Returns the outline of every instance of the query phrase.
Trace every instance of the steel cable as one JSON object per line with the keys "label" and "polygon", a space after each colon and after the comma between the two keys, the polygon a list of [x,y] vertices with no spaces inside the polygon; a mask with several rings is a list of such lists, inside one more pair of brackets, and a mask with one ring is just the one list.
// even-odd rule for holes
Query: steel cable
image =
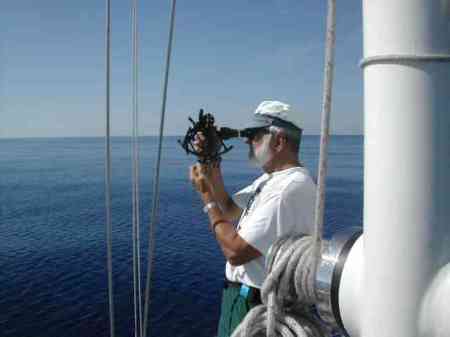
{"label": "steel cable", "polygon": [[140,163],[139,156],[139,140],[138,97],[138,67],[139,63],[138,52],[138,0],[132,0],[131,17],[131,30],[132,34],[131,38],[132,70],[132,227],[133,259],[133,293],[134,315],[134,323],[135,337],[142,336],[142,306],[141,276],[140,235],[140,209],[139,186],[139,167]]}
{"label": "steel cable", "polygon": [[110,118],[110,88],[111,54],[111,4],[110,0],[106,0],[106,34],[105,38],[106,46],[106,53],[105,57],[106,69],[106,121],[105,152],[105,179],[105,198],[106,220],[106,233],[107,255],[107,266],[108,288],[109,317],[110,325],[110,336],[114,337],[114,312],[113,289],[112,260],[112,232],[111,209],[111,174],[111,151]]}
{"label": "steel cable", "polygon": [[168,82],[170,67],[171,55],[175,20],[176,0],[172,0],[171,5],[168,45],[167,47],[165,69],[163,87],[160,124],[158,146],[157,160],[153,182],[153,199],[152,204],[151,219],[149,227],[149,240],[147,264],[147,268],[145,294],[144,314],[143,335],[145,337],[147,336],[150,299],[150,291],[152,275],[154,248],[155,250],[155,231],[158,208],[159,208],[159,185],[160,169],[164,128],[165,117],[167,96]]}

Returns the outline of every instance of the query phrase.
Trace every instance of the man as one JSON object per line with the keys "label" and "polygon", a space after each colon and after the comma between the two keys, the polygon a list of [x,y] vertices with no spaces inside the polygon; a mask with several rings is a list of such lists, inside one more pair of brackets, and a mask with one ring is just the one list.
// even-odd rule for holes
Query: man
{"label": "man", "polygon": [[[190,168],[190,178],[204,203],[204,212],[208,213],[211,229],[227,261],[225,285],[223,294],[220,320],[218,330],[218,337],[229,337],[251,308],[260,303],[260,289],[266,276],[265,259],[273,243],[283,235],[300,233],[311,234],[313,230],[315,193],[316,187],[308,172],[301,164],[298,157],[302,130],[295,121],[289,105],[276,101],[264,101],[256,109],[247,141],[250,147],[249,159],[260,167],[265,173],[250,185],[238,192],[231,198],[225,189],[219,164],[208,166],[197,164]],[[201,148],[204,143],[204,135],[198,134],[196,140],[196,147]],[[232,225],[237,222],[237,226]]]}

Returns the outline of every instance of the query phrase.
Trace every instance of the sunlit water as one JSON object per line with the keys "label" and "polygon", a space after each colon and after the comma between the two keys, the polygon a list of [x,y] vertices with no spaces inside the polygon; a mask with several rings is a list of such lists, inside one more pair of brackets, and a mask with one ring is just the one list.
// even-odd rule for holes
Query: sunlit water
{"label": "sunlit water", "polygon": [[[109,336],[107,292],[104,189],[104,142],[101,138],[69,139],[32,139],[0,140],[0,336],[13,337]],[[165,139],[161,176],[159,221],[156,232],[155,261],[151,297],[151,335],[160,337],[213,336],[216,330],[224,268],[224,260],[207,227],[207,219],[201,210],[201,205],[187,178],[188,167],[195,159],[186,156],[173,136]],[[112,143],[113,171],[113,258],[117,336],[133,336],[133,317],[131,253],[131,170],[130,143],[128,138],[114,138]],[[363,176],[362,136],[340,136],[333,138],[330,146],[329,173],[327,182],[326,231],[328,235],[344,227],[362,225]],[[142,256],[142,271],[146,267],[147,231],[150,216],[152,181],[157,146],[156,137],[143,138],[141,153]],[[247,145],[235,141],[235,148],[223,158],[223,169],[228,191],[233,192],[251,181],[261,173],[247,162]],[[319,137],[305,136],[302,146],[302,160],[315,177],[317,166]]]}

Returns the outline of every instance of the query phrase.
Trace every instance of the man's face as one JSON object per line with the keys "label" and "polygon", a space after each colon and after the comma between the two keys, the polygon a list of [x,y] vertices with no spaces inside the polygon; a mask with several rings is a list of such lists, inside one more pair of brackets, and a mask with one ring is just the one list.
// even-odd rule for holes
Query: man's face
{"label": "man's face", "polygon": [[250,138],[246,141],[249,145],[249,160],[257,166],[262,168],[272,157],[273,152],[271,148],[271,140],[272,136],[268,129],[262,129],[257,132]]}

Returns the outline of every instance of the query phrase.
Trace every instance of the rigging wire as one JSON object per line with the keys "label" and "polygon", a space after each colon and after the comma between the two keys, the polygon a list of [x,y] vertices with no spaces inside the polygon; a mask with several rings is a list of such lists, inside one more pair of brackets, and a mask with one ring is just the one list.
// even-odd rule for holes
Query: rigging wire
{"label": "rigging wire", "polygon": [[323,230],[324,224],[325,194],[325,183],[327,171],[330,115],[331,108],[334,65],[335,34],[336,20],[336,4],[335,0],[328,0],[326,39],[324,82],[322,106],[320,149],[318,175],[318,187],[315,208],[315,223],[313,236],[314,244],[314,255],[313,271],[310,276],[315,279],[317,271],[321,258]]}
{"label": "rigging wire", "polygon": [[143,337],[146,337],[147,333],[149,308],[151,279],[153,264],[155,228],[156,226],[157,213],[159,206],[159,184],[160,168],[164,127],[168,82],[170,67],[171,56],[174,28],[175,20],[176,0],[172,0],[171,5],[169,35],[166,56],[165,70],[163,87],[159,135],[157,160],[153,182],[153,197],[151,219],[149,226],[149,238],[146,282],[144,312]]}
{"label": "rigging wire", "polygon": [[313,237],[304,236],[280,238],[271,248],[271,254],[267,257],[266,266],[268,275],[265,280],[261,290],[262,305],[257,306],[250,311],[231,336],[238,337],[263,336],[272,337],[276,335],[289,336],[320,337],[328,333],[316,314],[307,307],[316,301],[315,284],[317,269],[321,259],[325,197],[325,181],[327,169],[327,154],[329,139],[329,127],[331,106],[333,74],[334,68],[335,24],[336,11],[335,0],[329,0],[328,3],[323,95],[321,127],[320,152],[318,174],[318,187],[315,208],[315,223]]}
{"label": "rigging wire", "polygon": [[106,219],[106,230],[107,252],[107,263],[108,285],[109,316],[110,324],[110,336],[114,337],[114,313],[113,290],[112,263],[112,235],[111,212],[111,157],[110,122],[110,82],[111,60],[111,0],[106,0],[106,34],[105,38],[106,46],[106,56],[105,54],[106,62],[106,125],[105,148],[105,173],[106,177],[105,182],[105,197]]}
{"label": "rigging wire", "polygon": [[134,325],[135,337],[142,336],[142,309],[141,276],[140,235],[140,210],[139,187],[139,140],[138,97],[138,67],[139,63],[138,54],[138,19],[137,15],[138,7],[138,0],[132,0],[131,17],[131,29],[132,35],[131,39],[132,69],[132,159],[132,213],[132,231],[133,253],[133,293],[134,315]]}

